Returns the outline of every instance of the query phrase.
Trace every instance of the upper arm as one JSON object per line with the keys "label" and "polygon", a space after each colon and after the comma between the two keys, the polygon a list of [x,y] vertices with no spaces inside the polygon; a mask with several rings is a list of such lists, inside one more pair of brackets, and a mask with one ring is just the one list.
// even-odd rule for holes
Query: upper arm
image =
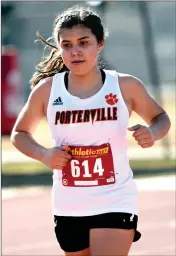
{"label": "upper arm", "polygon": [[33,134],[37,126],[41,120],[45,115],[44,111],[44,107],[46,96],[46,90],[45,88],[46,82],[42,82],[34,88],[31,92],[27,101],[25,105],[22,109],[17,119],[12,132],[16,132],[21,131],[29,133],[29,134]]}
{"label": "upper arm", "polygon": [[157,116],[163,113],[165,113],[165,111],[153,97],[149,94],[144,85],[143,82],[136,78],[132,76],[127,76],[129,77],[124,78],[124,83],[126,83],[126,85],[125,85],[128,96],[130,99],[132,103],[132,110],[138,114],[146,123],[150,125],[153,119]]}

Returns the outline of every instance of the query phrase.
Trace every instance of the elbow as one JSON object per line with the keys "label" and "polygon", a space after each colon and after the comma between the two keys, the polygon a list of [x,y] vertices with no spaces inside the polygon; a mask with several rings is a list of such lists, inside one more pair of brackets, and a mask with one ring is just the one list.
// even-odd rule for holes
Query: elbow
{"label": "elbow", "polygon": [[162,114],[164,114],[164,118],[166,125],[167,123],[168,131],[170,129],[171,125],[171,121],[169,116],[166,112]]}
{"label": "elbow", "polygon": [[168,132],[170,130],[171,126],[171,121],[170,117],[166,114],[167,116],[168,128]]}
{"label": "elbow", "polygon": [[165,128],[166,132],[166,134],[165,134],[166,136],[169,131],[171,127],[171,120],[168,114],[165,112],[164,115],[164,121],[166,130]]}
{"label": "elbow", "polygon": [[10,138],[10,142],[13,143],[11,144],[15,146],[17,137],[19,133],[16,131],[12,131]]}
{"label": "elbow", "polygon": [[12,130],[11,137],[10,135],[10,140],[13,146],[14,145],[16,148],[18,143],[18,142],[22,141],[24,138],[24,134],[26,134],[26,132],[22,131]]}

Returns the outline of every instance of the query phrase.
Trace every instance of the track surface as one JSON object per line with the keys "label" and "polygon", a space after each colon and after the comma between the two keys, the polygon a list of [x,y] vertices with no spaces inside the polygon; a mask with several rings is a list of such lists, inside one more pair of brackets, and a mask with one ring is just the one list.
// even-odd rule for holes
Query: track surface
{"label": "track surface", "polygon": [[[3,200],[2,205],[2,255],[5,256],[22,256],[38,256],[60,256],[64,255],[56,241],[54,231],[54,226],[51,209],[51,195],[49,189],[41,189],[37,190],[36,189],[20,190],[14,194],[15,191],[2,191],[2,196]],[[139,192],[139,223],[138,230],[142,233],[142,237],[138,242],[133,244],[129,255],[132,256],[148,256],[152,255],[159,256],[167,256],[176,255],[176,242],[175,217],[175,179],[173,176],[154,179],[140,180],[137,181]]]}

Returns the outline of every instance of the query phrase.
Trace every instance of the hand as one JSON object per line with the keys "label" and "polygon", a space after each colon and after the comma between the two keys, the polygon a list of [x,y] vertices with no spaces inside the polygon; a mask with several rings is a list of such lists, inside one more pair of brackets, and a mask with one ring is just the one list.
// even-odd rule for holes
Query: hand
{"label": "hand", "polygon": [[65,151],[63,147],[63,149],[55,147],[54,148],[46,149],[44,152],[41,162],[45,164],[47,166],[52,169],[58,169],[62,170],[62,168],[66,166],[69,161],[72,157],[72,156]]}
{"label": "hand", "polygon": [[132,135],[138,143],[138,145],[139,145],[143,148],[147,148],[152,146],[152,144],[153,146],[155,141],[154,136],[150,128],[139,124],[136,125],[128,128],[129,131],[134,131],[133,135]]}

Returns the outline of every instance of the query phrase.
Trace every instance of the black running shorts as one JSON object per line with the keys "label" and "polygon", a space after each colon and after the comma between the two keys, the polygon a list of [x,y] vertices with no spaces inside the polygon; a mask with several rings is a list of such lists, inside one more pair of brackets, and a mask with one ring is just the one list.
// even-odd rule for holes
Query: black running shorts
{"label": "black running shorts", "polygon": [[117,213],[111,212],[113,213],[108,213],[90,216],[79,217],[69,216],[54,216],[55,228],[55,232],[57,240],[60,245],[61,249],[67,252],[74,252],[83,250],[89,247],[89,233],[90,229],[97,228],[115,228],[131,230],[129,229],[135,229],[135,234],[133,242],[135,242],[139,240],[141,236],[140,232],[137,231],[138,216],[127,213]]}

